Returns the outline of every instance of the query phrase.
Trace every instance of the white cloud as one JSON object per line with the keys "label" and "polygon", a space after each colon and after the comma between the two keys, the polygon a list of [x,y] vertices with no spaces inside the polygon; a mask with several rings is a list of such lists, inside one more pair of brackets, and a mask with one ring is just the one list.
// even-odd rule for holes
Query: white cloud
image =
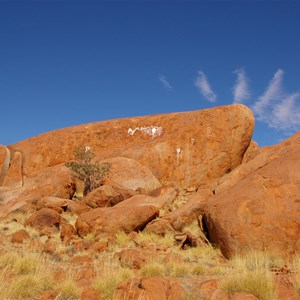
{"label": "white cloud", "polygon": [[271,116],[273,116],[269,120],[270,127],[280,129],[289,132],[300,130],[300,93],[293,93],[295,94],[288,95],[283,98],[281,102],[274,106]]}
{"label": "white cloud", "polygon": [[238,69],[234,72],[237,76],[237,79],[235,84],[233,88],[234,103],[241,103],[245,102],[245,100],[249,99],[250,95],[249,87],[248,84],[248,80],[245,72],[244,69],[240,68],[242,69]]}
{"label": "white cloud", "polygon": [[273,107],[272,106],[271,104],[279,100],[283,96],[282,85],[283,77],[284,73],[282,69],[278,69],[274,75],[263,95],[259,97],[257,102],[256,102],[252,108],[253,110],[257,115],[258,119],[262,121],[266,118],[268,118],[268,110]]}
{"label": "white cloud", "polygon": [[274,75],[263,95],[259,97],[257,101],[252,108],[258,120],[266,123],[269,127],[284,131],[288,134],[290,134],[300,129],[300,93],[288,94],[284,92],[282,85],[284,72],[279,68]]}
{"label": "white cloud", "polygon": [[199,89],[200,93],[210,102],[216,102],[217,98],[216,94],[213,92],[205,74],[201,71],[198,71],[198,76],[195,82],[195,86]]}
{"label": "white cloud", "polygon": [[163,87],[169,90],[173,90],[173,88],[171,84],[169,82],[164,75],[159,75],[159,76],[158,78],[161,83],[162,83]]}

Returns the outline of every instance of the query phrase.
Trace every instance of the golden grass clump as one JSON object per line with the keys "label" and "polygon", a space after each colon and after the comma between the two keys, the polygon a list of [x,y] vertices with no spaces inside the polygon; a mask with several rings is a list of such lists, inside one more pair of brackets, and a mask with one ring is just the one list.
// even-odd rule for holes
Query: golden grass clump
{"label": "golden grass clump", "polygon": [[131,242],[128,236],[125,232],[121,231],[118,231],[115,235],[116,240],[116,244],[119,246],[128,246],[130,243]]}
{"label": "golden grass clump", "polygon": [[170,247],[174,246],[174,235],[170,233],[169,233],[164,236],[160,236],[156,234],[155,233],[142,231],[143,232],[139,232],[137,237],[136,240],[139,244],[142,243],[152,243],[157,244],[161,246],[165,246]]}
{"label": "golden grass clump", "polygon": [[71,277],[66,279],[58,285],[57,289],[59,293],[59,296],[63,298],[64,299],[79,299],[79,293],[78,288],[75,281]]}
{"label": "golden grass clump", "polygon": [[9,287],[8,294],[9,295],[11,299],[25,299],[29,298],[31,299],[44,291],[53,289],[54,287],[54,283],[53,279],[51,275],[34,274],[30,274],[28,275],[20,276],[18,277],[14,280],[13,281]]}
{"label": "golden grass clump", "polygon": [[140,270],[140,275],[143,276],[150,276],[148,277],[157,276],[164,276],[166,272],[166,268],[165,267],[162,263],[156,262],[149,262],[142,266],[142,267]]}
{"label": "golden grass clump", "polygon": [[32,274],[37,272],[38,268],[41,264],[43,259],[40,255],[32,253],[26,254],[18,254],[13,252],[9,252],[5,254],[0,258],[0,267],[2,268],[6,267],[11,270],[11,272],[15,274],[22,275]]}
{"label": "golden grass clump", "polygon": [[200,228],[197,220],[194,220],[192,223],[186,226],[182,229],[182,232],[188,232],[195,235],[199,236],[201,232],[201,229]]}
{"label": "golden grass clump", "polygon": [[188,265],[184,263],[178,263],[170,262],[166,264],[166,272],[167,276],[175,278],[186,277],[191,275],[191,270],[192,268]]}
{"label": "golden grass clump", "polygon": [[275,294],[273,284],[273,277],[270,271],[270,267],[271,267],[273,263],[271,257],[267,253],[263,252],[252,252],[245,255],[244,257],[240,256],[233,258],[229,265],[228,272],[222,280],[221,279],[220,287],[225,291],[232,295],[237,292],[247,292],[252,294],[261,300],[271,300],[275,299]]}
{"label": "golden grass clump", "polygon": [[292,264],[292,268],[295,275],[294,282],[294,288],[297,294],[300,296],[300,256],[296,256],[298,257],[295,257]]}
{"label": "golden grass clump", "polygon": [[133,271],[129,269],[121,268],[117,268],[119,269],[108,269],[102,270],[94,281],[93,285],[92,285],[95,290],[101,295],[101,299],[105,300],[109,300],[113,299],[114,294],[117,287],[121,282],[128,280],[132,278],[133,278]]}

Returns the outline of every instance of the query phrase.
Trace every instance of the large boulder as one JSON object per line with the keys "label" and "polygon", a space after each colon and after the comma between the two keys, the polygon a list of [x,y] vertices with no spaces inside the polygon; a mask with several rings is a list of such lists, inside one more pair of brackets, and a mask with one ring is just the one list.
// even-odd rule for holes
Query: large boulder
{"label": "large boulder", "polygon": [[24,178],[23,186],[18,188],[0,187],[0,216],[4,216],[16,210],[22,209],[29,210],[32,204],[34,206],[45,196],[49,196],[67,199],[71,199],[75,191],[75,180],[72,172],[62,165],[55,166],[44,169],[38,172],[35,177]]}
{"label": "large boulder", "polygon": [[112,207],[106,208],[97,208],[91,211],[80,214],[75,224],[78,234],[82,236],[94,231],[100,233],[115,233],[119,231],[123,231],[129,233],[132,231],[137,231],[143,229],[147,223],[154,219],[157,215],[159,210],[165,205],[169,204],[176,196],[176,192],[174,188],[167,187],[157,190],[157,194],[152,196],[146,195],[136,195],[128,199],[127,199]]}
{"label": "large boulder", "polygon": [[208,183],[213,187],[219,178],[240,164],[244,153],[250,143],[254,125],[254,117],[250,109],[240,104],[231,105],[198,111],[139,117],[91,123],[57,130],[34,137],[10,146],[14,151],[18,151],[22,154],[23,160],[22,172],[25,177],[34,177],[36,173],[42,169],[63,163],[73,159],[74,148],[79,145],[89,146],[101,160],[119,156],[133,159],[151,170],[154,175],[162,183],[172,182],[185,186],[198,186],[202,183]]}
{"label": "large boulder", "polygon": [[244,164],[225,177],[216,191],[216,196],[209,200],[205,209],[205,219],[211,242],[216,243],[226,257],[231,257],[236,254],[251,250],[264,250],[286,258],[291,255],[300,251],[300,169],[300,131],[297,134],[280,144],[263,150],[255,158]]}
{"label": "large boulder", "polygon": [[51,209],[47,208],[43,208],[29,216],[25,221],[24,225],[34,227],[40,230],[44,228],[51,227],[56,227],[58,228],[60,224],[62,219],[59,213]]}
{"label": "large boulder", "polygon": [[134,191],[109,184],[106,184],[94,190],[82,199],[82,202],[92,208],[103,207],[110,207],[115,205],[123,201],[124,200],[133,196],[136,194]]}
{"label": "large boulder", "polygon": [[161,185],[159,181],[148,168],[140,164],[138,161],[131,159],[123,157],[116,157],[105,160],[105,162],[111,165],[110,171],[108,177],[111,181],[124,188],[129,189],[134,191],[138,190],[142,190],[148,192],[155,189],[159,188]]}
{"label": "large boulder", "polygon": [[22,187],[23,185],[22,164],[22,154],[17,151],[13,153],[13,155],[9,169],[5,172],[5,176],[2,183],[2,186],[13,187],[11,188]]}
{"label": "large boulder", "polygon": [[2,145],[0,145],[0,187],[2,184],[6,174],[9,167],[10,159],[10,152],[8,148]]}

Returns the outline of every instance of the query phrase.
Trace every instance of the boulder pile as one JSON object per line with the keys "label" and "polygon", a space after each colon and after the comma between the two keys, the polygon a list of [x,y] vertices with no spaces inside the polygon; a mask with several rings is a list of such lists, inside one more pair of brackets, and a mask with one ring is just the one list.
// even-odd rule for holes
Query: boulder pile
{"label": "boulder pile", "polygon": [[[156,255],[170,258],[180,265],[184,263],[180,255],[168,252],[169,246],[156,244],[150,241],[139,240],[138,236],[140,232],[165,238],[171,235],[180,252],[191,247],[207,247],[211,245],[219,247],[224,257],[220,261],[253,251],[265,251],[288,260],[300,251],[300,132],[277,145],[261,148],[251,139],[254,127],[254,118],[250,108],[237,104],[198,111],[157,115],[98,122],[56,130],[7,146],[0,145],[0,215],[2,219],[12,216],[18,222],[17,213],[25,216],[22,228],[18,228],[10,238],[13,244],[33,243],[28,230],[33,227],[39,236],[46,236],[47,240],[40,246],[46,254],[58,255],[54,236],[59,236],[60,241],[69,249],[72,265],[92,265],[90,256],[75,256],[76,251],[85,251],[98,255],[117,243],[123,233],[134,248],[125,249],[114,255],[121,265],[134,269],[140,269]],[[218,288],[219,276],[199,280],[177,279],[154,275],[137,277],[130,281],[123,280],[116,290],[114,299],[138,299],[143,296],[152,299],[185,299],[187,286],[192,286],[209,299],[258,299],[252,294],[238,293],[233,297]],[[107,163],[111,166],[108,176],[102,181],[100,186],[87,195],[83,195],[83,183],[76,174],[66,167],[66,163],[74,159],[74,148],[84,146],[95,154],[94,160],[100,164]],[[95,290],[82,274],[82,299],[98,299]],[[92,278],[95,274],[88,268],[83,271]],[[198,234],[193,233],[193,226],[198,228]]]}

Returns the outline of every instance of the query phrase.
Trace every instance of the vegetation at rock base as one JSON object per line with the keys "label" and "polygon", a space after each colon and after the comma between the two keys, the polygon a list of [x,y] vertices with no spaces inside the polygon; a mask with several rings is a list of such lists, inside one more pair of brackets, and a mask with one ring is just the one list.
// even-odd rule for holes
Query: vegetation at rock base
{"label": "vegetation at rock base", "polygon": [[223,279],[220,284],[222,289],[232,295],[238,292],[245,292],[250,293],[254,295],[258,298],[262,300],[271,300],[275,299],[275,295],[273,283],[273,276],[269,269],[273,265],[272,258],[263,252],[250,252],[242,257],[238,256],[230,261],[230,268],[228,269],[228,273]]}
{"label": "vegetation at rock base", "polygon": [[94,160],[95,155],[90,147],[86,147],[82,145],[75,147],[74,152],[75,160],[65,163],[66,167],[75,172],[79,179],[84,182],[84,187],[83,196],[87,195],[88,193],[100,186],[103,180],[108,174],[112,165],[108,163],[99,164],[99,162]]}

